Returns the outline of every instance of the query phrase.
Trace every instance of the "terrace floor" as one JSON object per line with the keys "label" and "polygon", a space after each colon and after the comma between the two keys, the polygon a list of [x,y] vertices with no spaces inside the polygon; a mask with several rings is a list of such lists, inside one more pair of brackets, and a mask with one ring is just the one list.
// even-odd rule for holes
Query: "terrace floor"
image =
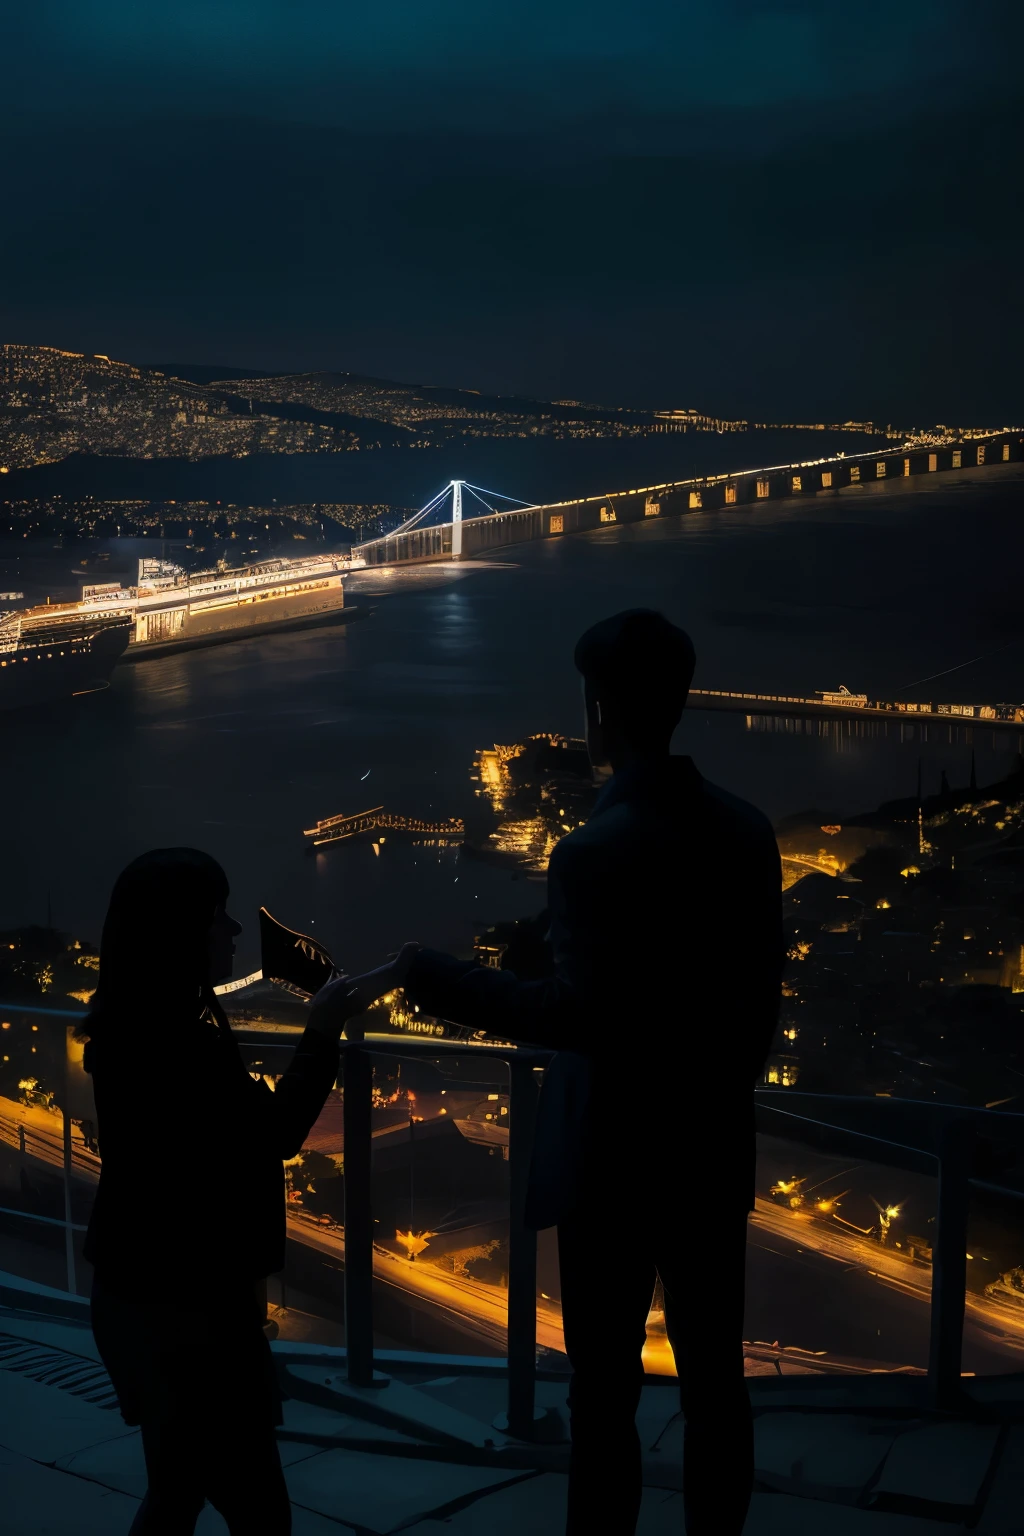
{"label": "terrace floor", "polygon": [[[491,1370],[452,1358],[384,1362],[392,1378],[386,1389],[348,1389],[342,1361],[315,1346],[275,1345],[289,1398],[280,1442],[293,1504],[295,1536],[322,1536],[347,1531],[376,1536],[390,1532],[559,1536],[565,1523],[565,1451],[555,1419],[546,1446],[511,1441],[495,1426],[504,1405],[504,1381]],[[1020,1536],[1024,1529],[1024,1382],[1019,1378],[970,1383],[975,1410],[940,1419],[923,1411],[920,1380],[897,1376],[813,1377],[773,1373],[750,1380],[756,1416],[757,1489],[747,1527],[748,1536],[921,1536],[970,1530],[982,1536]],[[14,1536],[102,1536],[127,1532],[146,1483],[138,1432],[122,1424],[86,1322],[0,1306],[0,1475],[4,1488],[4,1529]],[[638,1536],[681,1533],[681,1430],[671,1384],[647,1385],[638,1417],[645,1453],[645,1492]],[[565,1379],[539,1382],[538,1408],[564,1413]],[[209,1507],[198,1522],[201,1536],[226,1529]],[[202,1360],[196,1360],[197,1395],[202,1389]]]}

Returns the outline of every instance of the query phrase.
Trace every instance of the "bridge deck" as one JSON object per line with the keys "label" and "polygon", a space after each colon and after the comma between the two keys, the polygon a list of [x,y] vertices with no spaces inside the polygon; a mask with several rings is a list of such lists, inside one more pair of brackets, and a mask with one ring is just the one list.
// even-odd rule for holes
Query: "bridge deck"
{"label": "bridge deck", "polygon": [[1001,467],[1019,466],[1024,459],[1024,431],[1017,428],[937,446],[884,448],[834,458],[719,473],[476,516],[427,526],[422,525],[359,545],[352,552],[370,567],[472,558],[512,544],[597,529],[604,525],[682,513],[748,507],[768,501],[823,495],[830,496],[939,472],[996,475]]}

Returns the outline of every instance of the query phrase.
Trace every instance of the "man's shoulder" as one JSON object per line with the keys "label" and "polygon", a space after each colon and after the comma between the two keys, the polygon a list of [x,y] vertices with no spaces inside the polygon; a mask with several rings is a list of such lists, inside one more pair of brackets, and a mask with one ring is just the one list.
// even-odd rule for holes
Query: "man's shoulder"
{"label": "man's shoulder", "polygon": [[608,808],[571,832],[557,843],[551,855],[551,865],[563,867],[585,864],[592,855],[601,853],[629,838],[637,817],[635,808],[627,803],[619,803]]}
{"label": "man's shoulder", "polygon": [[665,856],[666,840],[719,838],[777,860],[778,854],[775,834],[769,819],[754,805],[696,774],[673,799],[628,799],[611,804],[559,841],[552,853],[549,867],[559,878],[585,878],[589,867],[602,865],[619,854],[633,856],[641,849],[646,857],[656,860]]}
{"label": "man's shoulder", "polygon": [[731,823],[738,833],[745,834],[755,840],[775,845],[776,841],[773,827],[767,816],[753,804],[705,779],[702,783],[702,795],[714,808],[723,819]]}

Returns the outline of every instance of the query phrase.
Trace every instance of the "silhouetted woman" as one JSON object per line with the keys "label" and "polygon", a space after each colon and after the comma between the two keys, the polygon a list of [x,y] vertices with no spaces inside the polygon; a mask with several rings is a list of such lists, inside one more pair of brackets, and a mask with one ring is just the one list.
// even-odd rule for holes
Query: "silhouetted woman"
{"label": "silhouetted woman", "polygon": [[274,1091],[249,1074],[212,987],[232,971],[233,940],[241,929],[227,912],[228,882],[217,862],[199,851],[179,848],[148,853],[127,867],[115,884],[102,935],[98,991],[81,1033],[88,1038],[84,1064],[93,1077],[102,1170],[84,1252],[95,1268],[92,1315],[95,1338],[127,1424],[140,1426],[150,1487],[132,1527],[132,1536],[191,1533],[206,1498],[223,1514],[232,1536],[286,1536],[291,1516],[274,1432],[282,1420],[281,1401],[265,1332],[265,1278],[283,1267],[286,1241],[282,1160],[297,1155],[338,1074],[338,1037],[346,1019],[395,983],[388,967],[358,982],[339,977],[318,995],[290,1065]]}

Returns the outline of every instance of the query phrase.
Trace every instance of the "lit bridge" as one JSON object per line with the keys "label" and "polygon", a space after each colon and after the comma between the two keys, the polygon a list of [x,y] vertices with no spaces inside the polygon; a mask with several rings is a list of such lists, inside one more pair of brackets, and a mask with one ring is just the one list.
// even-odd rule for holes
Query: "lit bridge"
{"label": "lit bridge", "polygon": [[462,839],[465,831],[463,820],[456,818],[434,821],[386,813],[382,805],[359,813],[336,816],[319,820],[313,828],[303,830],[313,847],[349,839],[364,834],[382,831],[392,831],[452,840]]}
{"label": "lit bridge", "polygon": [[1024,433],[1017,428],[932,447],[893,447],[796,463],[715,474],[545,504],[533,504],[454,479],[394,532],[354,547],[353,553],[371,567],[472,558],[508,545],[680,513],[750,509],[765,502],[881,490],[887,482],[944,471],[991,471],[1024,461]]}

